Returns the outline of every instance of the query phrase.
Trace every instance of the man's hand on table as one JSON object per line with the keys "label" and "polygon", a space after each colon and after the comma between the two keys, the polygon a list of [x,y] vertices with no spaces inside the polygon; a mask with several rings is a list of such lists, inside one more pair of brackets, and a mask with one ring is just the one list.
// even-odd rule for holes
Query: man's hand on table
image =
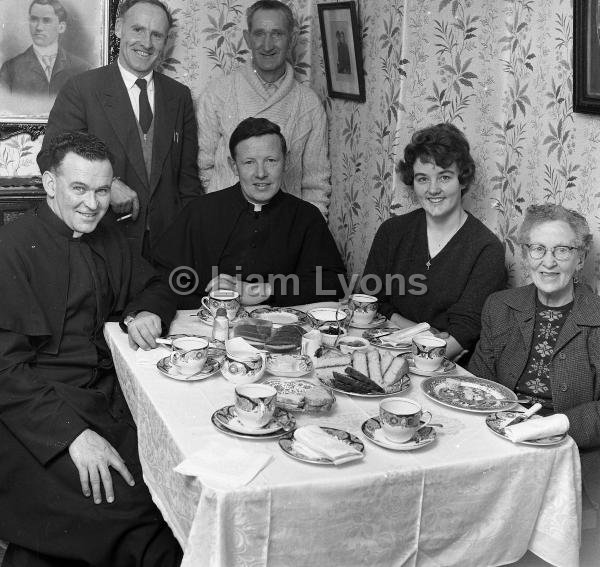
{"label": "man's hand on table", "polygon": [[135,315],[134,319],[127,323],[129,344],[133,349],[142,348],[142,350],[150,350],[157,347],[156,338],[160,337],[162,330],[161,320],[159,316],[147,311],[141,311]]}
{"label": "man's hand on table", "polygon": [[126,184],[118,178],[114,178],[111,185],[111,190],[110,201],[112,210],[115,214],[120,215],[131,213],[133,222],[137,219],[139,212],[139,199],[137,193]]}
{"label": "man's hand on table", "polygon": [[98,434],[90,429],[86,429],[69,445],[69,453],[78,471],[83,494],[88,497],[92,494],[94,503],[100,504],[102,500],[101,484],[103,487],[107,503],[114,502],[114,494],[111,474],[109,467],[114,468],[130,486],[134,486],[135,482],[120,455],[108,441]]}
{"label": "man's hand on table", "polygon": [[211,280],[204,291],[209,292],[217,289],[236,291],[240,294],[240,302],[244,305],[257,305],[264,302],[271,296],[272,292],[270,283],[251,283],[242,281],[232,276],[225,274],[220,274]]}

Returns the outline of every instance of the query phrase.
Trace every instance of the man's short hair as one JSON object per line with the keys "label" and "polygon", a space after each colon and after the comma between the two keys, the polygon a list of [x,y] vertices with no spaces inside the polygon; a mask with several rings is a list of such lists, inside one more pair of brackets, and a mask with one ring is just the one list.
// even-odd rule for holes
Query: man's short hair
{"label": "man's short hair", "polygon": [[123,0],[120,4],[117,11],[117,18],[123,18],[127,12],[135,5],[139,3],[144,3],[156,6],[161,8],[165,13],[167,17],[168,21],[169,28],[173,27],[173,18],[168,8],[165,3],[160,0]]}
{"label": "man's short hair", "polygon": [[231,136],[229,142],[229,147],[231,156],[235,161],[235,150],[238,144],[243,141],[250,138],[255,137],[273,134],[277,135],[280,139],[283,156],[287,154],[287,144],[279,126],[265,118],[261,118],[249,117],[244,120],[236,127]]}
{"label": "man's short hair", "polygon": [[279,11],[283,13],[287,23],[288,31],[290,33],[294,30],[295,22],[293,12],[289,6],[278,0],[259,0],[249,7],[246,12],[246,17],[248,30],[251,31],[251,27],[253,15],[259,10],[272,10]]}
{"label": "man's short hair", "polygon": [[31,10],[34,5],[48,5],[52,7],[60,23],[61,22],[66,22],[68,17],[68,13],[62,4],[57,0],[33,0],[29,7],[29,14],[31,14]]}
{"label": "man's short hair", "polygon": [[108,160],[114,167],[114,158],[105,143],[97,137],[92,134],[81,132],[64,132],[52,138],[48,146],[43,153],[44,163],[46,163],[48,170],[55,171],[59,168],[68,153],[73,153],[89,161],[103,161]]}

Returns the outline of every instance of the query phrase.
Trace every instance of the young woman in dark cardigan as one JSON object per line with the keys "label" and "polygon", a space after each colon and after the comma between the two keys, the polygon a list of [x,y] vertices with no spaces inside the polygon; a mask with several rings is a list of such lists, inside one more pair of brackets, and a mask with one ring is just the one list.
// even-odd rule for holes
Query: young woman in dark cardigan
{"label": "young woman in dark cardigan", "polygon": [[427,322],[447,339],[447,356],[454,357],[464,350],[472,351],[479,337],[481,311],[486,298],[506,285],[504,249],[497,237],[476,218],[463,209],[462,199],[474,177],[475,167],[465,135],[451,124],[443,123],[416,131],[406,149],[397,169],[404,183],[412,187],[421,208],[401,216],[391,218],[384,222],[376,233],[367,261],[362,281],[362,291],[378,296],[380,304],[379,311],[398,327],[405,328],[420,322]]}

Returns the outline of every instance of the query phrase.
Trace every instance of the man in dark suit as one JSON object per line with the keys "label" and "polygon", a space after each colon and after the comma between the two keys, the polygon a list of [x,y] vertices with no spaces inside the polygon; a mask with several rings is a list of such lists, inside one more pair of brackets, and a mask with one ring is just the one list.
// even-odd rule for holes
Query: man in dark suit
{"label": "man in dark suit", "polygon": [[33,44],[22,53],[4,63],[0,70],[0,86],[15,94],[25,94],[35,96],[55,96],[68,79],[91,68],[89,63],[65,50],[60,44],[60,37],[67,29],[67,12],[59,0],[33,0],[29,8],[29,27]]}
{"label": "man in dark suit", "polygon": [[126,0],[120,5],[115,26],[115,34],[120,40],[120,52],[117,62],[82,74],[69,81],[59,93],[49,117],[45,138],[38,159],[39,168],[44,172],[43,152],[54,135],[69,130],[90,132],[105,141],[115,156],[114,179],[111,188],[111,209],[115,215],[133,215],[118,224],[135,247],[148,259],[152,258],[152,248],[185,201],[201,194],[197,165],[197,126],[189,89],[180,83],[153,70],[163,51],[173,19],[161,0]]}

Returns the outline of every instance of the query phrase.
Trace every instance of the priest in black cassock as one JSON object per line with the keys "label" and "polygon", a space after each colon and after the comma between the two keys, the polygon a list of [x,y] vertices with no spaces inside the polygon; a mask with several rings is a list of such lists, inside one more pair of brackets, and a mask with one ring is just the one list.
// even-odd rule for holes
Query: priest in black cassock
{"label": "priest in black cassock", "polygon": [[334,300],[343,295],[345,268],[333,238],[322,215],[314,205],[282,191],[280,187],[285,166],[286,143],[279,126],[264,118],[247,118],[237,126],[230,138],[230,165],[240,182],[226,189],[201,196],[190,203],[177,217],[161,238],[155,249],[155,260],[170,272],[171,287],[179,294],[178,307],[183,308],[197,308],[204,293],[216,289],[234,289],[240,292],[242,304],[251,305],[262,303],[279,306],[287,306],[322,301]]}
{"label": "priest in black cassock", "polygon": [[110,155],[104,143],[88,133],[65,133],[56,138],[47,150],[49,167],[42,178],[48,200],[38,208],[0,229],[0,460],[0,538],[10,542],[2,567],[128,567],[132,566],[163,567],[180,565],[182,552],[145,486],[139,461],[135,426],[118,384],[109,351],[103,337],[103,324],[111,317],[127,317],[130,345],[149,350],[174,316],[175,308],[170,291],[141,259],[133,257],[121,232],[100,222],[108,209],[113,172]]}

